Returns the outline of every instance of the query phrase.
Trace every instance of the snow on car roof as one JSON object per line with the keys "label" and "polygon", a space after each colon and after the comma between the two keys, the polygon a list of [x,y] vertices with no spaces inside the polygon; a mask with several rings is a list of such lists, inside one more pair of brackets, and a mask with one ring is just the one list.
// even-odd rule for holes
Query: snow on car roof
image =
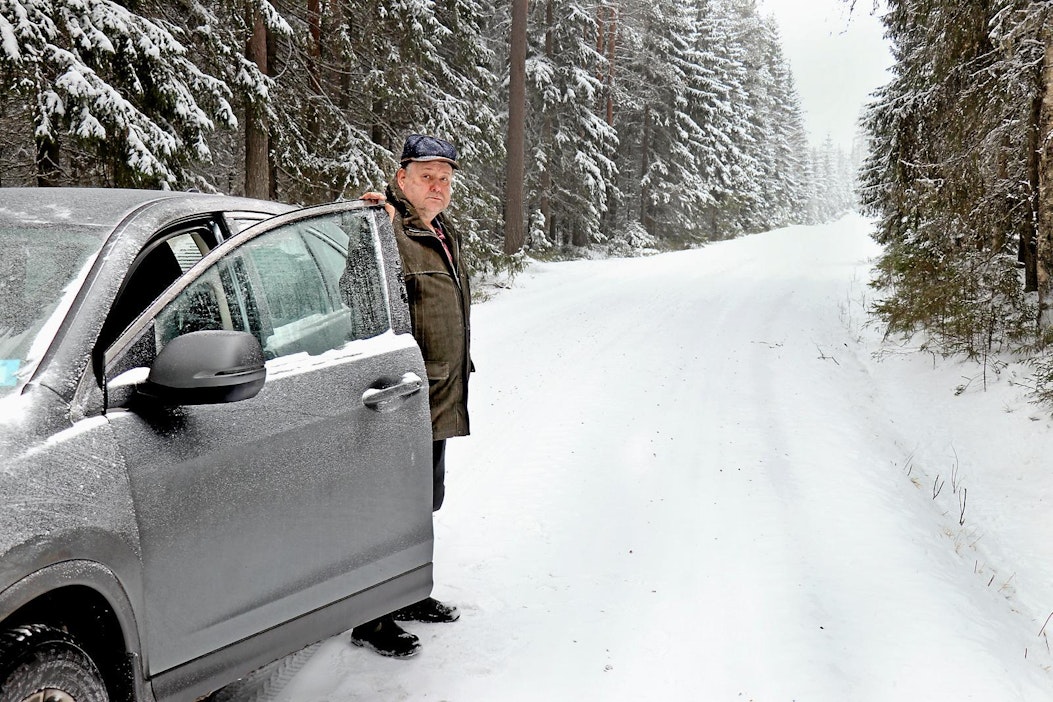
{"label": "snow on car roof", "polygon": [[185,194],[168,191],[134,190],[95,188],[0,188],[0,225],[42,226],[61,224],[84,229],[99,228],[107,232],[128,213],[144,203]]}

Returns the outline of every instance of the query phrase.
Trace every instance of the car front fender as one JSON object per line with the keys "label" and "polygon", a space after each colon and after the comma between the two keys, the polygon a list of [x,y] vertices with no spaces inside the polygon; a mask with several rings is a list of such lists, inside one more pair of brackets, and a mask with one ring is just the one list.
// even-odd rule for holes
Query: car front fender
{"label": "car front fender", "polygon": [[[123,679],[120,685],[134,688],[134,699],[143,702],[152,702],[154,698],[151,688],[144,681],[141,644],[135,613],[136,609],[117,575],[100,563],[84,560],[66,560],[57,562],[33,572],[0,591],[0,630],[8,624],[45,623],[64,629],[69,622],[63,620],[63,611],[83,610],[87,599],[83,595],[84,589],[89,590],[105,603],[105,611],[92,613],[95,619],[112,618],[120,632],[122,650],[108,650],[107,654],[123,663],[120,674]],[[63,593],[78,593],[78,601],[64,601]],[[34,611],[34,606],[42,604],[42,609]]]}

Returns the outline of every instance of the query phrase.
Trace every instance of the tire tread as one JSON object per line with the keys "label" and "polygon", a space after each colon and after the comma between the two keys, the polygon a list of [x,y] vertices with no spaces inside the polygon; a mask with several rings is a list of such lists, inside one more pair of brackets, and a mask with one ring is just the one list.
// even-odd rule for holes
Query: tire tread
{"label": "tire tread", "polygon": [[108,702],[109,699],[103,679],[93,661],[70,634],[47,625],[31,624],[0,631],[0,702],[20,702],[34,690],[51,687],[64,690],[78,702]]}

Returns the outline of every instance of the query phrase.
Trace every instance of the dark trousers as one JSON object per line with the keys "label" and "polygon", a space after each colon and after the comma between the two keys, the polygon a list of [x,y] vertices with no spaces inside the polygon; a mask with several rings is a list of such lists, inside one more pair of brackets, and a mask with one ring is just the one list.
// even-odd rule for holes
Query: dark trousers
{"label": "dark trousers", "polygon": [[433,511],[439,510],[443,503],[445,491],[444,485],[445,467],[445,440],[433,441]]}

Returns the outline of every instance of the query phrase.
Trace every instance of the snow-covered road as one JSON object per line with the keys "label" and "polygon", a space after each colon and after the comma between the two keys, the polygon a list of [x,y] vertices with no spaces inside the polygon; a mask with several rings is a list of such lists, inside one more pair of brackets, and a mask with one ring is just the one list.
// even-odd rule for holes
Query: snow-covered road
{"label": "snow-covered road", "polygon": [[[425,646],[414,660],[390,661],[349,645],[345,635],[318,646],[279,698],[301,702],[368,700],[728,700],[786,701],[1053,700],[1052,657],[1040,629],[1053,603],[1051,550],[1034,528],[1053,489],[1030,483],[1040,462],[1022,449],[996,446],[1025,436],[1049,447],[1050,422],[1000,377],[999,394],[953,391],[962,369],[937,371],[928,355],[875,359],[878,333],[863,326],[870,258],[878,252],[867,236],[868,222],[856,216],[822,227],[797,227],[647,259],[538,264],[473,313],[472,437],[449,443],[446,505],[436,516],[436,595],[461,606],[463,618],[453,625],[409,625]],[[1024,468],[1013,474],[998,456]]]}

